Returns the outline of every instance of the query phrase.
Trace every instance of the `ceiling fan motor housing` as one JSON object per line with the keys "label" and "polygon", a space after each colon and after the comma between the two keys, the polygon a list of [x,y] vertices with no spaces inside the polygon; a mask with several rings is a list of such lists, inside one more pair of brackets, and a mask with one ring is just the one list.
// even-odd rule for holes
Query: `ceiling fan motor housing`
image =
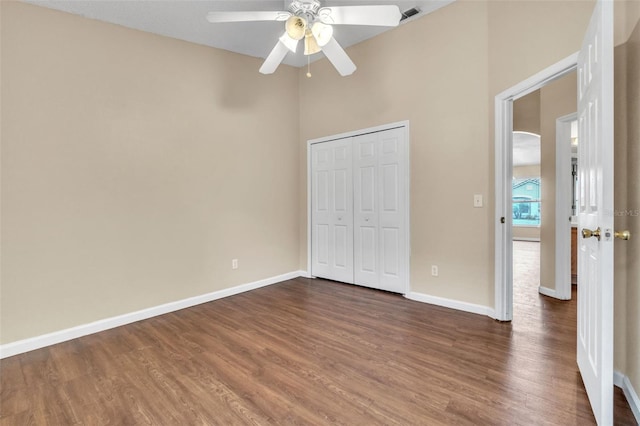
{"label": "ceiling fan motor housing", "polygon": [[295,16],[299,16],[304,18],[310,23],[314,20],[321,6],[319,0],[293,0],[287,10]]}

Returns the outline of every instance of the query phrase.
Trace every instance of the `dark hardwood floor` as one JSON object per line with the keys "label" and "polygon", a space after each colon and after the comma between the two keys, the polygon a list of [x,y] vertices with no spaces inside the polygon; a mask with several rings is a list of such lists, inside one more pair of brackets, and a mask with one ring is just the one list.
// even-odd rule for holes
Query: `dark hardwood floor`
{"label": "dark hardwood floor", "polygon": [[[300,278],[9,358],[1,361],[0,425],[140,424],[161,425],[306,424],[374,425],[379,424],[422,425],[582,425],[595,423],[575,362],[575,302],[560,302],[535,294],[526,296],[513,323],[499,323],[486,317],[410,301],[398,295],[327,281]],[[616,395],[616,424],[636,424],[619,391]]]}

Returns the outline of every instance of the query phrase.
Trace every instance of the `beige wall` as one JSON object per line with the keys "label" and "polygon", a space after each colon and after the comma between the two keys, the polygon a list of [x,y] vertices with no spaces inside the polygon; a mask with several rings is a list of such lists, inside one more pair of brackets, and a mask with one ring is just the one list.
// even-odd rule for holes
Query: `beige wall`
{"label": "beige wall", "polygon": [[534,133],[540,136],[540,91],[537,90],[523,97],[518,99],[513,102],[513,130]]}
{"label": "beige wall", "polygon": [[[513,102],[513,130],[540,134],[540,91],[537,90]],[[540,240],[540,227],[528,227],[514,226],[512,229],[514,240]],[[517,178],[536,177],[540,177],[540,165],[535,166],[518,166],[513,168],[513,177]]]}
{"label": "beige wall", "polygon": [[[258,74],[260,60],[24,4],[3,1],[1,26],[2,90],[2,260],[1,343],[6,343],[298,270],[298,108],[297,70],[283,65],[271,78]],[[239,258],[240,270],[231,271],[231,258]]]}
{"label": "beige wall", "polygon": [[625,298],[626,302],[626,318],[624,318],[626,326],[626,352],[624,372],[629,377],[636,392],[640,389],[640,308],[640,242],[640,177],[640,19],[636,19],[635,27],[630,38],[626,44],[626,94],[627,126],[626,130],[627,164],[627,204],[619,211],[617,203],[616,229],[624,228],[630,230],[633,236],[631,240],[626,242],[618,241],[615,247],[616,253],[625,245],[627,252],[627,265],[626,269],[627,281]]}
{"label": "beige wall", "polygon": [[[325,60],[312,64],[313,79],[306,79],[304,69],[299,72],[301,100],[300,109],[302,143],[310,139],[406,119],[410,120],[411,182],[411,287],[413,291],[489,306],[493,304],[493,288],[488,284],[492,279],[493,249],[488,228],[493,200],[490,196],[488,134],[489,130],[488,71],[488,7],[486,2],[456,2],[429,15],[349,49],[349,53],[359,69],[349,78],[341,78]],[[301,266],[306,268],[306,232],[301,232]],[[473,208],[473,193],[485,194],[485,208]],[[439,265],[439,277],[431,277],[430,265]],[[300,164],[306,165],[306,144],[300,152]],[[300,180],[306,182],[306,167],[302,167]],[[306,217],[306,202],[300,205],[302,217]]]}
{"label": "beige wall", "polygon": [[[627,166],[627,44],[615,47],[614,58],[614,117],[615,121],[614,126],[614,211],[625,211],[628,205],[627,198],[628,187],[627,182],[628,177]],[[614,366],[617,370],[624,371],[626,364],[627,305],[626,300],[627,278],[627,250],[630,245],[623,242],[614,242],[614,343],[616,348]],[[628,216],[615,216],[614,221],[615,229],[627,229]]]}
{"label": "beige wall", "polygon": [[[404,119],[411,121],[411,285],[413,291],[493,307],[494,279],[493,271],[494,233],[493,202],[493,108],[495,95],[579,50],[593,7],[591,2],[509,2],[458,2],[388,33],[349,49],[350,54],[360,69],[352,77],[340,79],[325,61],[315,63],[314,77],[308,80],[300,70],[301,116],[301,141]],[[472,193],[485,193],[485,209],[473,209]],[[306,267],[306,232],[301,232],[301,265]],[[432,277],[429,267],[432,263],[440,266],[440,277]],[[306,218],[306,203],[301,202],[301,216]],[[301,151],[300,164],[306,165],[306,153]],[[301,167],[301,180],[306,181],[306,167]]]}
{"label": "beige wall", "polygon": [[[593,2],[494,1],[490,2],[460,2],[347,50],[360,69],[352,77],[340,78],[325,59],[312,64],[313,79],[285,65],[269,78],[257,74],[258,60],[22,4],[1,2],[2,168],[2,334],[0,342],[9,342],[306,267],[306,139],[407,119],[411,120],[412,290],[487,306],[493,306],[493,102],[495,95],[578,50],[593,7]],[[640,238],[628,242],[628,278],[621,298],[616,280],[616,334],[616,365],[631,378],[636,389],[640,389],[640,324],[637,307],[640,303]],[[629,100],[625,102],[627,121],[629,182],[640,181],[638,20],[640,9],[634,2],[616,2],[616,41],[635,33],[624,49]],[[639,186],[627,186],[628,208],[640,208]],[[472,208],[472,194],[485,193],[485,209]],[[640,235],[638,217],[625,218],[634,235]],[[440,265],[440,277],[430,277],[429,265]],[[230,271],[231,257],[240,258],[240,270]]]}

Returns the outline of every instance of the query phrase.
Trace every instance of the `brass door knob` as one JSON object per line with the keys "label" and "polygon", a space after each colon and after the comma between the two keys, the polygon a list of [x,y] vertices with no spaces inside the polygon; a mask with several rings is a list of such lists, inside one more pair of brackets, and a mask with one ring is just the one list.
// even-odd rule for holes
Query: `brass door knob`
{"label": "brass door knob", "polygon": [[583,228],[581,234],[582,232],[582,237],[586,239],[586,238],[595,237],[599,242],[600,240],[600,233],[601,231],[599,226],[596,230],[590,230],[586,228]]}
{"label": "brass door knob", "polygon": [[629,240],[631,235],[630,231],[629,230],[625,230],[623,231],[618,231],[614,232],[615,239],[616,238],[618,238],[622,240]]}

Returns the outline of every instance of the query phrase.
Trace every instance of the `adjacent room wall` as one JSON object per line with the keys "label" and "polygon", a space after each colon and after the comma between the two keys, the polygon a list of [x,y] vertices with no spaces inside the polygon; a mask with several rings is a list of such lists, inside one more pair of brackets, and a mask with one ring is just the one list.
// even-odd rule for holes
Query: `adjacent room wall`
{"label": "adjacent room wall", "polygon": [[[1,26],[2,94],[2,258],[1,343],[6,343],[298,270],[299,217],[298,204],[298,70],[283,65],[272,77],[257,73],[261,60],[154,35],[22,3],[3,1]],[[231,258],[239,258],[239,270],[231,271]]]}
{"label": "adjacent room wall", "polygon": [[[627,44],[623,44],[615,48],[614,57],[614,173],[614,211],[623,211],[627,209],[628,203],[627,199],[628,187],[627,180],[630,176],[627,172],[628,155],[627,120]],[[627,250],[630,245],[623,242],[614,242],[614,341],[615,349],[614,368],[619,371],[625,371],[627,348],[626,340],[627,336],[627,302],[626,298],[627,290]],[[628,217],[624,215],[614,217],[614,225],[616,229],[627,229],[628,223]]]}
{"label": "adjacent room wall", "polygon": [[640,308],[640,243],[640,179],[640,19],[637,19],[632,35],[626,44],[627,85],[626,89],[627,97],[627,166],[628,180],[627,204],[621,211],[616,214],[616,229],[619,229],[617,220],[624,217],[626,221],[624,229],[630,229],[633,238],[628,241],[620,241],[616,243],[615,250],[624,244],[627,250],[626,323],[626,366],[623,371],[629,378],[636,392],[640,392]]}
{"label": "adjacent room wall", "polygon": [[[555,276],[556,258],[555,241],[556,201],[556,120],[560,117],[577,112],[577,73],[573,72],[549,84],[540,89],[541,145],[541,186],[542,206],[540,260],[540,285],[549,289],[556,289]],[[570,173],[570,166],[567,164],[567,173]]]}
{"label": "adjacent room wall", "polygon": [[[542,202],[541,228],[512,227],[514,239],[536,237],[541,240],[540,255],[540,286],[555,290],[555,212],[556,204],[555,200],[556,170],[556,119],[577,111],[577,86],[576,73],[573,72],[514,102],[513,117],[514,130],[527,131],[541,135],[541,163],[538,174],[541,178]],[[522,171],[514,169],[514,176],[524,177]]]}
{"label": "adjacent room wall", "polygon": [[540,136],[540,91],[537,90],[513,102],[513,130],[534,133]]}
{"label": "adjacent room wall", "polygon": [[[513,102],[513,130],[534,133],[540,136],[540,91],[537,90]],[[513,226],[512,230],[513,240],[540,240],[540,227],[535,227]],[[540,165],[535,166],[514,166],[512,172],[514,178],[540,177]]]}

